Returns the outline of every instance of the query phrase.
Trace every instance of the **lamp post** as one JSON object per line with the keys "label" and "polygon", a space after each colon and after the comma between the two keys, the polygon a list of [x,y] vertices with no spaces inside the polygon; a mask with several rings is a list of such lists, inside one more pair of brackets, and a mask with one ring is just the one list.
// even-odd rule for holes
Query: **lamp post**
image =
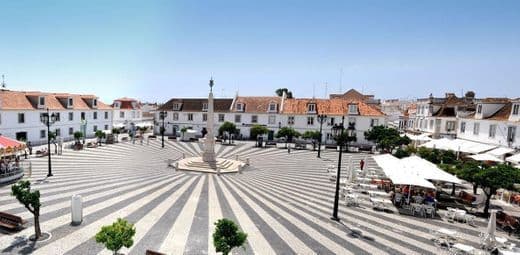
{"label": "lamp post", "polygon": [[322,128],[323,124],[327,119],[327,115],[321,114],[317,116],[320,123],[319,137],[318,146],[318,153],[317,157],[320,158],[321,156],[321,151],[322,133]]}
{"label": "lamp post", "polygon": [[164,148],[164,139],[165,125],[164,127],[165,123],[165,120],[167,112],[165,111],[160,111],[160,119],[162,120],[162,124],[160,129],[161,137],[161,141],[162,145],[161,143],[162,148]]}
{"label": "lamp post", "polygon": [[87,122],[86,118],[82,118],[81,120],[81,124],[83,135],[83,144],[85,144],[86,135],[88,134],[86,134],[87,130]]}
{"label": "lamp post", "polygon": [[333,213],[331,219],[335,221],[339,221],[338,215],[339,197],[340,179],[342,155],[342,149],[344,142],[344,138],[343,136],[345,128],[344,127],[344,117],[343,115],[341,124],[335,124],[332,129],[333,129],[334,136],[339,147],[338,167],[336,175],[336,186],[334,202]]}
{"label": "lamp post", "polygon": [[41,114],[40,119],[43,124],[47,126],[47,133],[48,151],[47,149],[48,155],[48,173],[47,177],[49,177],[53,176],[52,172],[51,163],[51,157],[50,144],[51,140],[50,131],[50,125],[55,123],[56,119],[56,114],[54,113],[50,114],[48,109],[47,107],[47,112]]}

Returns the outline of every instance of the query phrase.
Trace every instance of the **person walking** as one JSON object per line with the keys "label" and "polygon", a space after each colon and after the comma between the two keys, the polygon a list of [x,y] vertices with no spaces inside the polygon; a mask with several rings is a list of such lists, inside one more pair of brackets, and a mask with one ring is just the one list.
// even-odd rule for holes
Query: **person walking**
{"label": "person walking", "polygon": [[362,158],[360,161],[360,169],[363,170],[364,168],[365,162]]}

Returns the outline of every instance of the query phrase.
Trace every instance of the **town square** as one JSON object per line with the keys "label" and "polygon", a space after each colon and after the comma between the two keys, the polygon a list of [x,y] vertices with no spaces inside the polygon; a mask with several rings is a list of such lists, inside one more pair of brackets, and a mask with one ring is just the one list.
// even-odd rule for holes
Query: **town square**
{"label": "town square", "polygon": [[520,74],[517,69],[520,64],[520,2],[512,0],[413,1],[409,0],[369,1],[255,1],[111,0],[41,1],[1,1],[0,39],[0,254],[82,255],[273,254],[444,254],[449,255],[520,254]]}

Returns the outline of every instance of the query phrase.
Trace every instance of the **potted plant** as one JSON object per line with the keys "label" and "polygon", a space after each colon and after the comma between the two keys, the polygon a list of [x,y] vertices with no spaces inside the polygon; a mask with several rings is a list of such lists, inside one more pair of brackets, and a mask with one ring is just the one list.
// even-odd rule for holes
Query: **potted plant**
{"label": "potted plant", "polygon": [[84,147],[83,146],[80,141],[83,136],[83,133],[81,131],[77,131],[73,134],[75,142],[73,146],[73,149],[76,150],[80,150]]}
{"label": "potted plant", "polygon": [[98,129],[95,133],[96,139],[97,137],[97,141],[99,145],[100,146],[101,146],[102,140],[102,139],[106,137],[105,133],[103,131],[99,130]]}

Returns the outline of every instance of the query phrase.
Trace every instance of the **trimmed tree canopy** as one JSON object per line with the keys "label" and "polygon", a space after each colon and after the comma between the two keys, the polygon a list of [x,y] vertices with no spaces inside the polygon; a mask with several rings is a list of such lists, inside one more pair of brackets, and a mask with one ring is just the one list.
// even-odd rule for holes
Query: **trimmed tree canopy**
{"label": "trimmed tree canopy", "polygon": [[266,134],[270,131],[269,130],[267,127],[259,125],[253,125],[250,130],[251,138],[251,139],[255,139],[260,135]]}
{"label": "trimmed tree canopy", "polygon": [[494,166],[480,170],[475,176],[477,183],[483,187],[484,192],[486,195],[486,204],[484,210],[484,214],[487,215],[489,208],[489,204],[491,196],[496,193],[497,190],[501,188],[512,190],[515,183],[520,183],[520,170],[512,166],[503,164],[498,165]]}
{"label": "trimmed tree canopy", "polygon": [[275,91],[275,92],[279,97],[283,96],[283,92],[285,92],[287,96],[287,98],[293,98],[293,95],[291,91],[290,91],[286,88],[280,88]]}
{"label": "trimmed tree canopy", "polygon": [[398,130],[380,125],[374,127],[370,130],[365,132],[365,138],[370,141],[375,142],[378,147],[384,150],[389,151],[393,150],[396,147],[402,145],[408,145],[411,141],[407,136],[401,137]]}
{"label": "trimmed tree canopy", "polygon": [[236,133],[237,129],[235,124],[230,122],[226,121],[219,127],[219,134],[222,134],[227,133],[232,134]]}
{"label": "trimmed tree canopy", "polygon": [[221,252],[225,255],[229,254],[233,248],[242,246],[245,242],[247,238],[247,234],[239,230],[237,225],[232,221],[228,219],[224,218],[225,219],[219,219],[215,224],[216,226],[215,231],[213,234],[213,243],[216,249],[216,252]]}
{"label": "trimmed tree canopy", "polygon": [[115,255],[123,247],[130,248],[133,244],[133,238],[135,234],[135,229],[134,225],[123,219],[119,218],[112,225],[104,226],[102,227],[101,231],[96,234],[95,238],[96,242],[104,244],[107,249],[112,251]]}
{"label": "trimmed tree canopy", "polygon": [[298,137],[302,135],[294,129],[290,127],[283,127],[277,132],[276,137],[279,138],[287,137],[289,141],[292,141],[293,136],[294,137]]}

